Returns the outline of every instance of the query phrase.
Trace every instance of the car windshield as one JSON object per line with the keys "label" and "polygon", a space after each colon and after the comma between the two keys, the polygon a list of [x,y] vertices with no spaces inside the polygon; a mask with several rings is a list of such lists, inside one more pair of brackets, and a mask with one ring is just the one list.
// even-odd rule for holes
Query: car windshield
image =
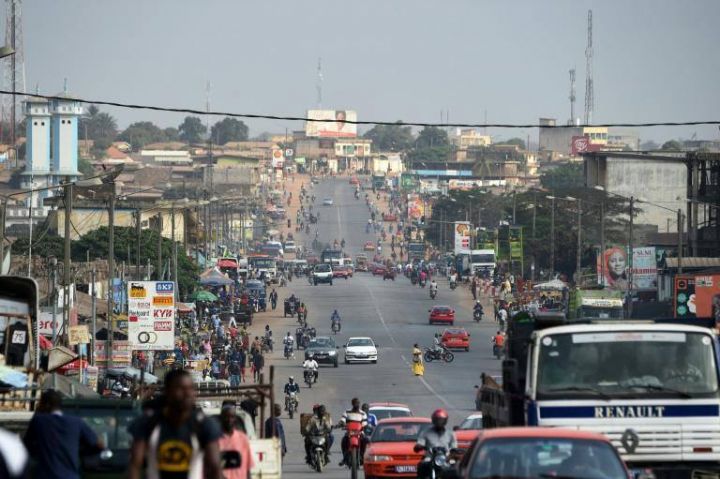
{"label": "car windshield", "polygon": [[415,442],[419,434],[429,428],[432,424],[423,422],[400,422],[392,423],[379,424],[372,435],[371,440],[372,443],[383,442]]}
{"label": "car windshield", "polygon": [[544,477],[601,479],[626,479],[627,474],[619,456],[610,444],[600,441],[572,439],[513,438],[493,439],[483,442],[469,465],[469,478],[477,479],[508,477],[517,478],[531,478]]}
{"label": "car windshield", "polygon": [[311,340],[308,346],[310,348],[314,348],[312,347],[319,348],[333,347],[335,346],[334,341],[330,338],[316,338],[312,340]]}
{"label": "car windshield", "polygon": [[330,265],[326,264],[320,264],[316,266],[315,271],[318,272],[326,272],[331,271],[331,269]]}
{"label": "car windshield", "polygon": [[637,397],[704,397],[717,395],[718,387],[716,360],[710,336],[700,333],[649,331],[623,331],[615,332],[560,334],[542,337],[539,351],[537,387],[539,398],[565,397],[569,394],[586,397],[610,396]]}
{"label": "car windshield", "polygon": [[402,408],[381,408],[371,408],[370,413],[374,414],[378,420],[391,418],[408,417],[412,416],[409,410]]}
{"label": "car windshield", "polygon": [[271,258],[251,258],[249,261],[250,266],[254,268],[270,268],[275,267],[276,260]]}
{"label": "car windshield", "polygon": [[482,417],[469,417],[462,421],[462,423],[457,427],[461,430],[478,430],[483,428]]}
{"label": "car windshield", "polygon": [[367,338],[360,338],[356,339],[352,339],[348,341],[347,345],[348,347],[361,346],[373,346],[373,343],[371,339]]}
{"label": "car windshield", "polygon": [[495,258],[493,254],[475,254],[471,255],[471,262],[474,263],[493,263],[495,262]]}

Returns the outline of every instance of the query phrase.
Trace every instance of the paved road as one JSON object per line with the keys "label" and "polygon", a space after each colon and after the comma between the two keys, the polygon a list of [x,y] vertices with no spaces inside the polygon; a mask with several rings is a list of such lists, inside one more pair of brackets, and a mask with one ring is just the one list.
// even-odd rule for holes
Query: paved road
{"label": "paved road", "polygon": [[[300,396],[300,411],[308,412],[314,403],[325,403],[335,422],[348,405],[351,398],[357,396],[364,402],[381,401],[394,401],[408,404],[416,416],[427,416],[437,407],[446,407],[450,413],[450,424],[454,425],[474,410],[474,385],[478,383],[480,372],[499,373],[499,362],[493,358],[490,342],[495,329],[492,320],[477,324],[472,321],[472,301],[466,287],[450,291],[441,278],[438,298],[431,302],[427,290],[412,286],[406,278],[400,277],[395,281],[385,281],[368,273],[359,273],[349,280],[336,280],[333,285],[310,286],[303,278],[295,280],[280,291],[280,301],[292,291],[309,306],[309,325],[316,327],[320,336],[329,334],[331,312],[337,308],[342,317],[343,327],[336,340],[340,346],[349,336],[371,336],[379,346],[379,361],[377,365],[341,365],[337,368],[321,366],[319,382],[311,390],[303,386]],[[364,201],[354,200],[352,188],[345,178],[325,181],[315,186],[316,206],[320,212],[319,239],[325,242],[346,239],[346,251],[353,256],[360,252],[365,241],[374,239],[374,235],[365,235],[365,224],[370,215]],[[470,352],[457,352],[452,364],[427,363],[424,377],[415,377],[409,368],[413,343],[429,346],[436,331],[442,331],[442,327],[427,325],[428,308],[434,304],[449,304],[457,309],[456,325],[464,327],[471,333],[472,344]],[[299,431],[299,420],[282,417],[287,433],[289,451],[284,464],[284,472],[287,477],[306,477],[312,473],[304,463],[302,441]],[[281,359],[282,351],[276,351],[269,363],[276,365],[276,397],[282,398],[282,387],[287,377],[293,375],[302,383],[301,352],[294,361]],[[290,331],[294,334],[295,323],[276,312],[258,316],[257,327],[269,316],[276,338]],[[337,466],[340,457],[339,441],[333,449],[332,464],[323,475],[328,478],[347,477],[348,471]],[[323,197],[333,197],[334,205],[330,207],[321,206]],[[489,302],[484,308],[492,312]]]}

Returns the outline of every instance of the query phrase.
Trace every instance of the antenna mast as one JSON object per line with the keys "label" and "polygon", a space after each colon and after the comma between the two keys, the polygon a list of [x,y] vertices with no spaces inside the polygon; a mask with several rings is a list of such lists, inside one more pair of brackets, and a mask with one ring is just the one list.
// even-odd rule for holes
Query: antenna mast
{"label": "antenna mast", "polygon": [[575,125],[575,111],[576,91],[575,84],[576,76],[576,72],[575,68],[569,70],[570,82],[570,93],[569,97],[570,103],[570,118],[568,122],[569,125]]}
{"label": "antenna mast", "polygon": [[588,36],[587,41],[587,45],[585,53],[586,57],[586,82],[585,101],[584,124],[589,124],[592,122],[592,118],[594,107],[594,95],[593,72],[593,62],[592,19],[592,10],[588,10],[588,25],[587,30]]}
{"label": "antenna mast", "polygon": [[[11,90],[13,93],[19,91],[26,92],[25,80],[24,52],[21,7],[21,0],[6,0],[6,18],[5,45],[12,47],[16,53],[8,58],[10,64],[10,68],[5,68],[5,75],[4,82],[7,90]],[[9,110],[11,115],[10,122],[11,140],[11,145],[15,146],[16,138],[17,109],[21,102],[19,97],[14,94],[12,95],[5,95],[3,103],[3,120],[5,112]],[[17,151],[14,149],[15,164],[17,167]]]}
{"label": "antenna mast", "polygon": [[318,57],[317,72],[317,82],[316,86],[317,94],[317,105],[318,109],[322,109],[322,103],[323,99],[322,94],[323,79],[322,66],[322,59]]}

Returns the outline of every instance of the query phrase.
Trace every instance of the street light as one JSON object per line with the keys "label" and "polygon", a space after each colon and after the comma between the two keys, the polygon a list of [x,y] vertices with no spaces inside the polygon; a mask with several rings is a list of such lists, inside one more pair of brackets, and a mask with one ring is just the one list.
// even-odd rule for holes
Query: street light
{"label": "street light", "polygon": [[551,200],[551,275],[554,275],[555,269],[555,201],[557,198],[551,195],[546,195],[546,199]]}

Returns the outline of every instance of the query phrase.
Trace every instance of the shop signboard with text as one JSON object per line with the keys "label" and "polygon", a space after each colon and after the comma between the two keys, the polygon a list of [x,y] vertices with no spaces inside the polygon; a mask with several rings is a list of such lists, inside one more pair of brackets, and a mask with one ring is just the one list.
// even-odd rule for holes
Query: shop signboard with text
{"label": "shop signboard with text", "polygon": [[164,281],[129,281],[128,286],[128,338],[132,350],[172,350],[174,346],[175,322],[175,303],[174,299],[175,283]]}
{"label": "shop signboard with text", "polygon": [[454,253],[457,254],[465,252],[466,253],[470,251],[471,247],[470,241],[471,235],[470,233],[472,228],[470,222],[454,222]]}

